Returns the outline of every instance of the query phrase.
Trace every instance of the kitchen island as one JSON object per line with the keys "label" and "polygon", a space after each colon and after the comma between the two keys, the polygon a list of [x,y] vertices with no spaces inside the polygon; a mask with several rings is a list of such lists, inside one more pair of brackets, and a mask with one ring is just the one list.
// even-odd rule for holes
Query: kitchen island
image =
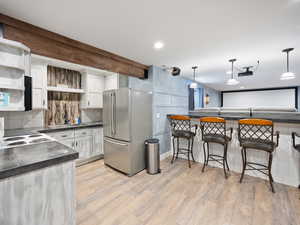
{"label": "kitchen island", "polygon": [[[233,135],[228,147],[228,163],[231,171],[241,173],[242,169],[242,159],[237,130],[238,126],[238,120],[246,118],[260,118],[272,120],[274,123],[274,131],[280,131],[279,145],[273,154],[273,159],[272,172],[275,182],[281,183],[297,187],[300,183],[300,153],[293,148],[291,132],[300,133],[300,114],[297,112],[285,112],[263,111],[258,112],[254,111],[250,112],[251,111],[233,110],[229,111],[229,110],[218,111],[218,109],[205,109],[203,110],[190,112],[188,115],[192,118],[192,122],[199,125],[199,118],[206,116],[218,116],[226,119],[226,127],[228,128],[233,127]],[[202,163],[204,162],[203,149],[200,129],[198,129],[194,145],[194,156],[196,161]],[[253,151],[248,153],[248,159],[256,162],[267,163],[267,153],[260,151]],[[223,150],[221,145],[216,144],[211,144],[211,151],[216,154],[222,154]],[[267,177],[256,171],[246,171],[246,174],[267,179]],[[220,165],[213,162],[209,162],[210,166],[220,167]],[[173,149],[171,145],[171,151]],[[184,158],[186,156],[180,156]]]}
{"label": "kitchen island", "polygon": [[35,225],[39,224],[48,225],[75,225],[75,161],[78,157],[78,153],[70,148],[62,144],[55,141],[51,141],[42,143],[22,146],[5,149],[0,149],[0,224],[11,225],[23,224],[30,225]]}

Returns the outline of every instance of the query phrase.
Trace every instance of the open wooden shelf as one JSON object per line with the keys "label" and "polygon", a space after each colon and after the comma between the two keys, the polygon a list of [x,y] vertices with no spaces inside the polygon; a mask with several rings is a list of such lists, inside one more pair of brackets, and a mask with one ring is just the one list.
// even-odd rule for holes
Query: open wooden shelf
{"label": "open wooden shelf", "polygon": [[82,89],[66,88],[58,87],[48,86],[47,89],[49,91],[60,92],[75,93],[84,93],[84,90]]}

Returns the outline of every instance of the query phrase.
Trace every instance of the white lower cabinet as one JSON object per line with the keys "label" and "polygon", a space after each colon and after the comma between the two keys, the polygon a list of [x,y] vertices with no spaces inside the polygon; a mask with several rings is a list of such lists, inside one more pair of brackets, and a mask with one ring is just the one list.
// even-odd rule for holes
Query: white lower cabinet
{"label": "white lower cabinet", "polygon": [[103,127],[94,127],[92,128],[77,128],[61,131],[50,132],[46,134],[55,139],[61,143],[77,151],[79,154],[78,162],[83,161],[83,162],[87,161],[91,158],[103,155]]}
{"label": "white lower cabinet", "polygon": [[103,148],[103,128],[93,128],[93,147],[94,145],[93,151],[93,155],[99,155],[104,153]]}
{"label": "white lower cabinet", "polygon": [[93,137],[91,136],[86,136],[84,137],[76,137],[75,142],[75,150],[78,151],[79,155],[79,159],[82,160],[87,159],[91,157],[93,152]]}

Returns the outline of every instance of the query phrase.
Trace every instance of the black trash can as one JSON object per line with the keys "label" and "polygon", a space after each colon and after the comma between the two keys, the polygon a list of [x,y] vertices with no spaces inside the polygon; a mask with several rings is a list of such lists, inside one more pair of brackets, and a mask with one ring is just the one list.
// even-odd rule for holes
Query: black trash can
{"label": "black trash can", "polygon": [[160,173],[160,157],[159,144],[159,140],[157,139],[149,139],[145,141],[146,155],[146,163],[147,173],[150,174],[154,175],[155,174]]}

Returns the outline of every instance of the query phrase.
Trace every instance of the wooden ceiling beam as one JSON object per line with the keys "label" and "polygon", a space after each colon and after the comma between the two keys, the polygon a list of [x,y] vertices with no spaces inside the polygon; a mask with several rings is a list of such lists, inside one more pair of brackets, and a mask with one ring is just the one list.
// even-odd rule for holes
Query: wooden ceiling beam
{"label": "wooden ceiling beam", "polygon": [[0,14],[0,23],[4,24],[4,38],[5,38],[21,42],[29,47],[34,54],[36,54],[54,58],[79,64],[120,73],[126,75],[144,78],[149,66],[142,64],[126,58],[92,46],[69,38],[33,25],[13,18],[2,14]]}

